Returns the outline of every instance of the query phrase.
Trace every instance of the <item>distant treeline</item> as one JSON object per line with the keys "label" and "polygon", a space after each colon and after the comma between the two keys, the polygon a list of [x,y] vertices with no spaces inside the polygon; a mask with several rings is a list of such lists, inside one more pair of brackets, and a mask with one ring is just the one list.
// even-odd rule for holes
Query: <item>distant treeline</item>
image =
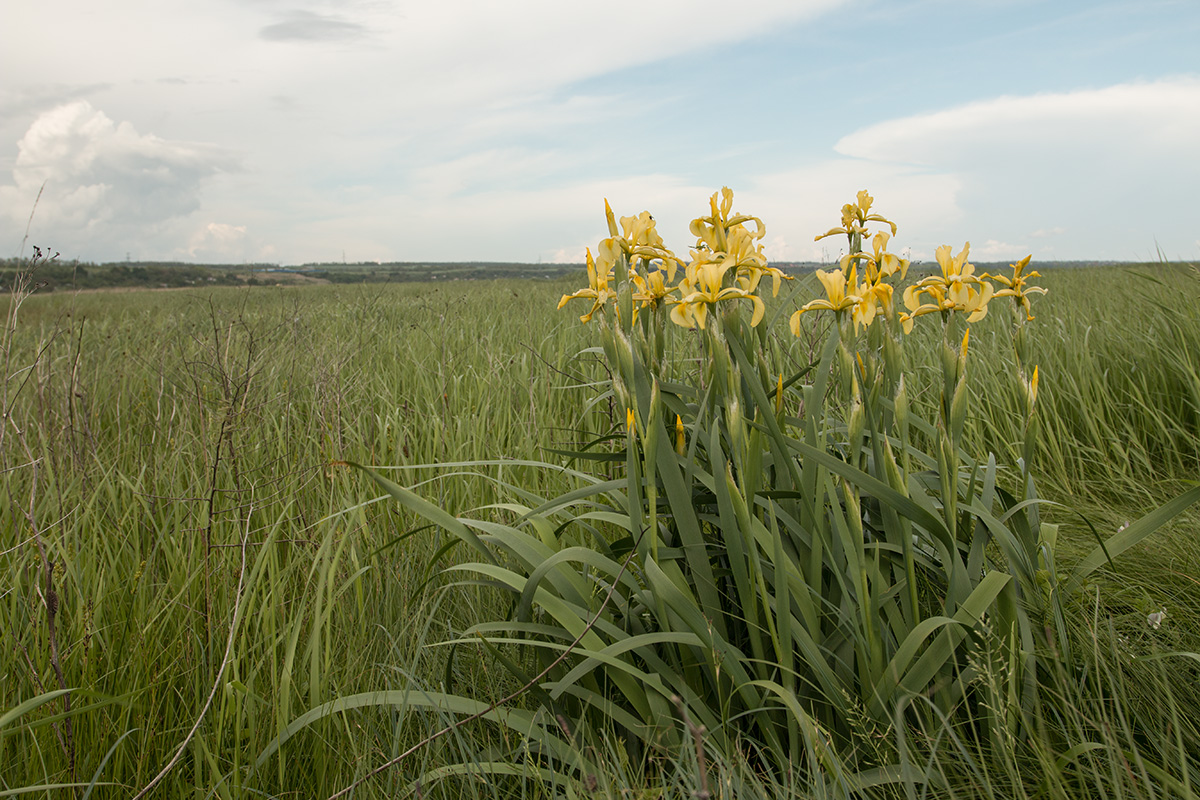
{"label": "distant treeline", "polygon": [[[100,264],[76,261],[49,260],[32,263],[32,277],[38,292],[122,288],[180,288],[211,285],[228,286],[247,286],[322,282],[344,284],[405,282],[439,280],[471,280],[509,278],[551,278],[584,270],[582,265],[551,265],[496,262],[412,263],[307,264],[297,267],[283,267],[272,264],[190,264],[179,262],[121,262]],[[0,286],[12,286],[18,274],[31,269],[29,259],[0,258]]]}
{"label": "distant treeline", "polygon": [[537,264],[502,262],[409,262],[377,263],[370,262],[355,264],[306,264],[296,268],[274,268],[276,272],[292,272],[333,283],[382,283],[439,280],[482,280],[506,278],[546,279],[582,271],[585,265]]}
{"label": "distant treeline", "polygon": [[[100,265],[75,261],[53,261],[41,261],[32,267],[32,279],[37,291],[75,290],[131,287],[154,288],[177,288],[200,285],[243,285],[246,281],[245,275],[223,265],[193,265],[178,263],[121,263]],[[0,281],[4,287],[12,286],[19,272],[30,270],[29,261],[9,258],[0,261]],[[245,272],[246,267],[235,268]]]}
{"label": "distant treeline", "polygon": [[[583,264],[540,264],[501,262],[308,263],[297,267],[285,267],[272,264],[191,264],[180,262],[122,262],[98,264],[88,262],[51,260],[35,263],[32,273],[37,292],[122,288],[179,288],[205,286],[246,286],[309,283],[362,284],[455,280],[485,280],[505,278],[546,279],[583,272]],[[0,284],[5,288],[12,286],[18,273],[30,269],[29,259],[0,258]],[[772,265],[793,274],[834,266],[808,262],[776,262]],[[1118,262],[1075,261],[1071,262],[1040,262],[1036,268],[1112,266]],[[1003,272],[1008,266],[1006,262],[990,263],[976,262],[977,272]],[[937,268],[932,261],[913,266],[922,272]]]}

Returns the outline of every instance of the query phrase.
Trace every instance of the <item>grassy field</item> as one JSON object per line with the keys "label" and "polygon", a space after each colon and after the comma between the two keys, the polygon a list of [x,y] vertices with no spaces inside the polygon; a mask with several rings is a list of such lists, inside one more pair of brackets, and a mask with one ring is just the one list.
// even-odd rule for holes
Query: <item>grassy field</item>
{"label": "grassy field", "polygon": [[[592,331],[553,307],[575,280],[225,289],[35,296],[21,305],[6,351],[2,453],[7,501],[0,512],[0,796],[46,785],[45,796],[130,796],[155,780],[159,797],[328,797],[445,725],[451,712],[420,712],[413,698],[343,708],[296,732],[277,753],[272,744],[308,709],[364,693],[426,689],[491,702],[521,685],[485,647],[442,647],[478,621],[505,614],[506,595],[484,581],[467,582],[440,569],[469,557],[446,533],[405,510],[344,461],[371,465],[451,513],[508,519],[511,511],[490,506],[561,494],[578,485],[567,467],[620,474],[622,461],[585,465],[558,452],[621,429],[625,411],[598,397],[594,383],[607,377]],[[1193,267],[1145,266],[1048,272],[1031,329],[1040,372],[1039,490],[1058,505],[1042,513],[1060,524],[1060,557],[1066,564],[1200,478],[1200,276]],[[1059,676],[1065,698],[1043,749],[1028,741],[997,755],[958,729],[908,731],[908,746],[945,781],[925,785],[930,797],[1195,796],[1200,770],[1200,660],[1163,653],[1200,653],[1200,516],[1193,508],[1094,577],[1070,630],[1091,653],[1089,673]],[[683,747],[638,760],[615,737],[580,743],[600,771],[566,777],[560,788],[537,777],[541,756],[504,727],[481,722],[456,730],[355,790],[358,797],[398,797],[425,774],[420,796],[690,796],[702,772],[694,748]],[[997,369],[969,373],[973,412],[964,432],[964,450],[1014,464],[1022,427],[1018,398]],[[822,794],[800,781],[785,785],[724,753],[709,765],[742,795]],[[1004,314],[971,326],[974,363],[1004,365],[1013,360]],[[913,410],[936,413],[940,370],[913,354]],[[853,762],[893,758],[899,739],[862,721]],[[435,777],[447,764],[512,763],[516,777]],[[819,292],[812,278],[788,286],[767,314],[787,314]],[[814,343],[794,338],[780,342],[781,356],[799,368],[811,361]],[[1069,748],[1090,741],[1128,760],[1103,767]],[[863,793],[901,797],[906,785],[885,782]],[[1043,779],[1047,773],[1071,778],[1060,791]],[[677,356],[680,371],[695,367],[685,346]]]}

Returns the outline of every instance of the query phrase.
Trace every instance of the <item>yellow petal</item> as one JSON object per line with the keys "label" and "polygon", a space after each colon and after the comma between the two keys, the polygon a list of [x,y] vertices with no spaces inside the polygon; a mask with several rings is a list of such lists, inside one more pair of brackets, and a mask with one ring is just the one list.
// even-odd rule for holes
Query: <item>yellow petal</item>
{"label": "yellow petal", "polygon": [[794,336],[798,337],[801,335],[800,318],[804,310],[802,309],[795,312],[789,320],[789,326]]}
{"label": "yellow petal", "polygon": [[815,274],[824,287],[828,298],[835,303],[840,301],[844,296],[845,292],[846,280],[845,276],[840,269],[828,271],[817,270]]}
{"label": "yellow petal", "polygon": [[860,324],[864,327],[868,327],[872,324],[877,312],[877,306],[872,295],[868,295],[855,304],[852,316],[855,324],[856,332]]}
{"label": "yellow petal", "polygon": [[795,313],[798,314],[813,310],[824,310],[837,311],[841,309],[827,300],[822,299],[818,299],[809,302]]}
{"label": "yellow petal", "polygon": [[683,303],[677,303],[671,309],[670,317],[673,322],[681,327],[690,329],[696,326],[691,318],[687,305]]}
{"label": "yellow petal", "polygon": [[970,244],[968,240],[958,255],[954,259],[954,272],[959,275],[963,274],[963,270],[968,267],[972,267],[966,274],[973,272],[973,267],[967,263]]}
{"label": "yellow petal", "polygon": [[605,199],[605,209],[607,224],[610,236],[615,237],[619,235],[619,234],[614,214],[607,199]]}
{"label": "yellow petal", "polygon": [[970,323],[976,322],[986,317],[988,309],[987,305],[982,305],[967,317],[967,321]]}
{"label": "yellow petal", "polygon": [[973,297],[969,288],[966,284],[958,281],[954,281],[949,288],[946,295],[953,305],[964,310],[973,310],[972,301]]}
{"label": "yellow petal", "polygon": [[750,298],[754,305],[754,310],[751,321],[751,327],[757,327],[765,315],[765,306],[761,298],[756,295],[749,295],[749,300]]}
{"label": "yellow petal", "polygon": [[953,267],[952,249],[950,245],[942,245],[936,248],[935,255],[936,259],[942,271],[944,277],[949,277],[955,274]]}
{"label": "yellow petal", "polygon": [[728,187],[722,187],[721,193],[722,197],[721,208],[721,214],[723,218],[728,219],[732,209],[733,199],[733,191]]}
{"label": "yellow petal", "polygon": [[906,307],[911,311],[915,311],[920,305],[920,295],[921,291],[918,286],[913,285],[906,288],[903,293],[903,300]]}

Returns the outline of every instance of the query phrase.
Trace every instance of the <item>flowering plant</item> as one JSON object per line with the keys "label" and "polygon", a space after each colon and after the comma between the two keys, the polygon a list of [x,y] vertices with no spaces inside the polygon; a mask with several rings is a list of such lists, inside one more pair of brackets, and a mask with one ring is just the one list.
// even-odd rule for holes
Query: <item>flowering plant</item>
{"label": "flowering plant", "polygon": [[[789,276],[766,261],[762,219],[735,211],[733,192],[723,188],[688,228],[695,239],[685,260],[666,247],[649,212],[618,218],[605,203],[609,236],[588,252],[588,285],[558,302],[590,301],[582,322],[597,320],[607,370],[596,391],[619,411],[613,431],[566,455],[602,469],[571,471],[581,485],[564,496],[506,504],[516,521],[460,521],[378,474],[374,479],[398,500],[474,547],[483,560],[458,567],[513,595],[511,618],[483,622],[466,631],[460,642],[483,640],[535,697],[535,711],[501,716],[491,706],[476,712],[532,739],[545,757],[583,772],[591,767],[573,732],[618,730],[630,749],[645,752],[681,745],[676,711],[723,753],[753,749],[764,769],[783,776],[800,767],[846,795],[913,770],[894,749],[857,739],[866,731],[984,711],[993,729],[1018,737],[1039,701],[1039,666],[1046,656],[1071,662],[1064,608],[1089,573],[1166,521],[1166,511],[1155,511],[1061,576],[1055,560],[1056,527],[1041,522],[1032,466],[1039,378],[1025,324],[1032,319],[1029,258],[1014,265],[1012,278],[975,274],[968,250],[937,249],[938,272],[904,286],[911,264],[888,250],[899,229],[864,191],[842,209],[841,224],[816,238],[846,235],[849,251],[836,268],[815,274],[825,294],[791,312],[784,336],[771,332],[788,309],[777,296]],[[1024,457],[1015,472],[964,451],[971,329],[1002,296],[1013,300],[1014,379],[1025,417]],[[909,406],[905,349],[918,318],[936,316],[942,323],[940,399],[934,419],[919,419]],[[834,315],[817,358],[796,370],[797,338],[817,311]],[[1002,665],[1005,691],[978,684],[972,658]],[[535,663],[519,663],[500,649],[519,642]],[[699,346],[699,367],[680,354]],[[463,698],[447,698],[450,707],[468,708]]]}

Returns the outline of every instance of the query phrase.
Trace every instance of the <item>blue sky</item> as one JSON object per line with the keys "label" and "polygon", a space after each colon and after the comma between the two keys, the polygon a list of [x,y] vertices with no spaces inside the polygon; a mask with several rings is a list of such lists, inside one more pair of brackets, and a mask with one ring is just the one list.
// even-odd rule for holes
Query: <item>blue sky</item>
{"label": "blue sky", "polygon": [[651,210],[669,246],[686,251],[688,220],[705,210],[708,196],[725,184],[736,190],[736,209],[764,218],[768,255],[777,261],[833,258],[836,246],[812,238],[837,222],[839,207],[867,187],[880,211],[901,225],[893,248],[927,260],[938,245],[970,241],[975,260],[1148,259],[1200,259],[1200,2],[1034,2],[1030,0],[742,0],[613,0],[604,4],[561,0],[447,0],[438,4],[376,0],[160,0],[156,1],[18,0],[0,34],[0,246],[16,256],[29,223],[29,241],[84,260],[163,259],[190,261],[475,260],[575,262],[604,235],[603,199],[621,215]]}

